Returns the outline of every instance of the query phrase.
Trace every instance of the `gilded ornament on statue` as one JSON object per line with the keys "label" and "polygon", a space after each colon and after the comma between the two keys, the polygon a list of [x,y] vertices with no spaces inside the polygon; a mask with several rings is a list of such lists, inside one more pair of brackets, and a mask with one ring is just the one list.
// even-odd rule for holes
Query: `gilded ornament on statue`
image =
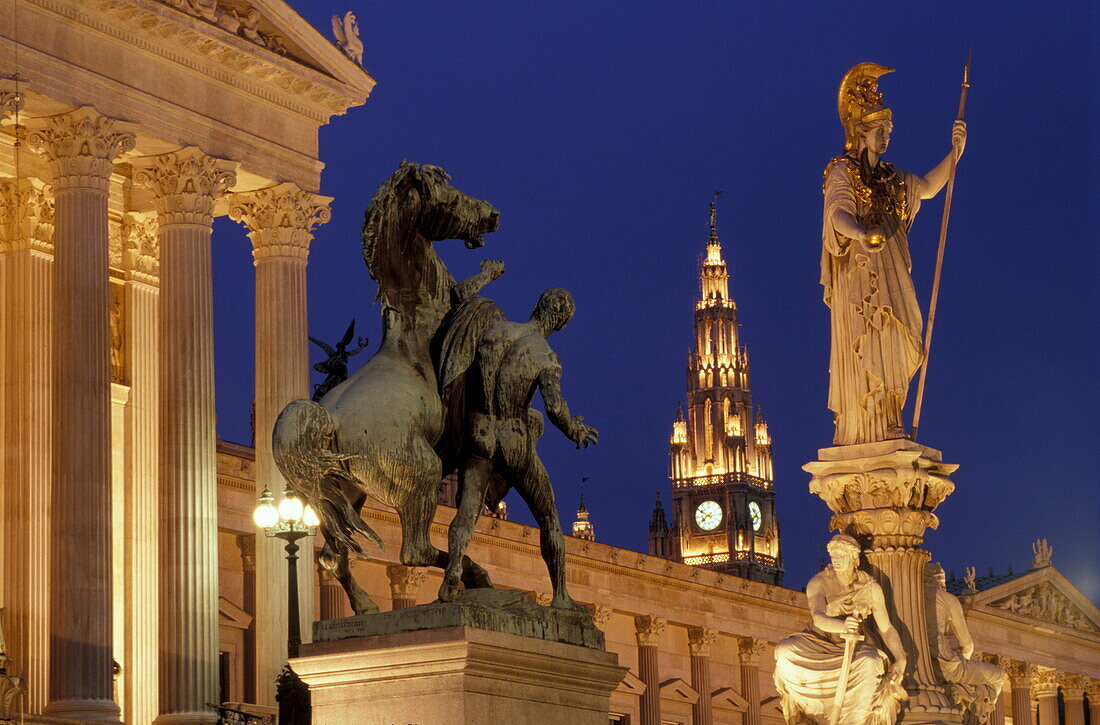
{"label": "gilded ornament on statue", "polygon": [[838,112],[846,137],[845,150],[850,151],[855,148],[858,137],[857,129],[858,125],[880,120],[892,120],[892,110],[882,105],[882,95],[878,90],[878,78],[895,70],[872,62],[864,62],[856,65],[847,72],[841,82],[838,92]]}

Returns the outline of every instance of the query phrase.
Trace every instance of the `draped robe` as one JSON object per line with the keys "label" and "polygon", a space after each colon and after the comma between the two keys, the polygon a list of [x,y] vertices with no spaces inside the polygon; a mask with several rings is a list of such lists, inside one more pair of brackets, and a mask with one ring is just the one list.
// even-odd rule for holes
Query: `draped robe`
{"label": "draped robe", "polygon": [[[825,303],[831,310],[831,338],[829,408],[833,411],[836,427],[834,445],[848,445],[904,437],[902,414],[910,382],[923,358],[922,319],[910,273],[911,265],[907,236],[912,220],[920,206],[921,178],[881,163],[883,173],[894,176],[897,212],[876,214],[873,205],[882,203],[880,190],[861,183],[858,160],[843,155],[830,163],[825,172],[821,272]],[[834,229],[831,216],[837,211],[846,211],[858,221],[882,226],[886,236],[885,243],[874,251]]]}

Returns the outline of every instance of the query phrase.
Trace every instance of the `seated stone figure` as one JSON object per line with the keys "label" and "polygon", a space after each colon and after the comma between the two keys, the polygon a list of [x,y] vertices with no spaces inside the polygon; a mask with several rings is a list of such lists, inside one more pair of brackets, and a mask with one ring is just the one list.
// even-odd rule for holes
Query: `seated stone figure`
{"label": "seated stone figure", "polygon": [[934,656],[944,678],[951,686],[951,694],[957,706],[964,710],[966,722],[972,725],[989,722],[1004,683],[1005,675],[1003,669],[992,663],[973,660],[974,645],[966,623],[962,605],[955,596],[946,591],[946,577],[940,564],[932,562],[925,566],[925,582],[927,587],[934,590],[935,614],[929,611],[928,628]]}
{"label": "seated stone figure", "polygon": [[[906,694],[900,684],[907,662],[902,642],[889,618],[882,589],[869,574],[858,569],[860,549],[856,539],[839,533],[827,545],[831,564],[813,577],[806,587],[812,621],[804,631],[785,638],[776,647],[775,683],[781,698],[785,719],[789,725],[893,725]],[[890,667],[888,655],[869,641],[870,630],[864,624],[865,619],[873,621],[878,637],[894,662]],[[854,641],[846,682],[840,682],[848,640]],[[841,708],[834,712],[838,699]]]}

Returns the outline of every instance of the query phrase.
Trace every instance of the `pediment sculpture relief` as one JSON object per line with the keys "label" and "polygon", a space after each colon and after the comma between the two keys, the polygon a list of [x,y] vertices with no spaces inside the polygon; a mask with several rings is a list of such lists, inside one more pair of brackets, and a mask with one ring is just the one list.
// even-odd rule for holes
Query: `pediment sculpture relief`
{"label": "pediment sculpture relief", "polygon": [[1089,633],[1100,634],[1100,628],[1094,623],[1063,594],[1047,581],[991,603],[992,607]]}

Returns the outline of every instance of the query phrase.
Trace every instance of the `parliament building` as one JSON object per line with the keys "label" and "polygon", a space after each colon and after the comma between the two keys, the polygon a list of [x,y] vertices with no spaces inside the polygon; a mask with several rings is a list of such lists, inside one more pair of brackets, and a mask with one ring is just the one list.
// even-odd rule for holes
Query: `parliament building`
{"label": "parliament building", "polygon": [[[331,42],[282,0],[0,0],[6,21],[0,27],[0,441],[0,708],[17,723],[64,725],[95,722],[172,725],[216,722],[211,704],[225,703],[273,720],[276,676],[286,661],[286,566],[281,544],[258,533],[251,517],[261,490],[284,490],[268,443],[275,418],[287,401],[310,397],[305,285],[312,232],[329,219],[329,198],[320,195],[319,128],[367,102],[375,83],[347,37]],[[772,676],[774,644],[808,620],[805,594],[785,587],[769,430],[752,397],[749,367],[713,216],[707,240],[683,240],[683,263],[706,244],[687,372],[687,403],[673,425],[670,452],[671,516],[655,515],[645,553],[599,543],[599,522],[582,510],[576,537],[567,537],[570,592],[589,609],[626,674],[610,698],[609,722],[636,725],[778,725],[783,721]],[[991,725],[1100,725],[1100,610],[1067,581],[1039,546],[1031,569],[954,583],[981,656],[1000,662],[1010,677]],[[213,220],[225,215],[245,226],[255,266],[255,448],[218,440],[214,429],[213,318],[211,288]],[[496,584],[547,602],[550,595],[536,529],[497,516],[481,518],[468,553],[488,568]],[[435,600],[440,572],[400,566],[394,548],[354,565],[357,578],[380,607],[402,608]],[[350,615],[343,592],[308,556],[300,557],[301,627],[307,638],[312,621]],[[399,540],[396,512],[369,501],[363,518],[386,542]],[[438,507],[432,537],[443,542],[453,507]]]}

